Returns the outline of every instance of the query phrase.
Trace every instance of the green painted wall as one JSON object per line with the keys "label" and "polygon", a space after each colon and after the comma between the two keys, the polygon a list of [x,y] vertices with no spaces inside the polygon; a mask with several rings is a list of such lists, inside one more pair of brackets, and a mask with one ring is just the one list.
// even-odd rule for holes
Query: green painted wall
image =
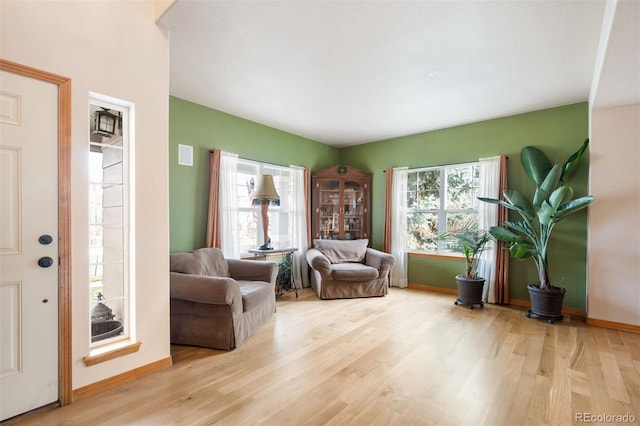
{"label": "green painted wall", "polygon": [[[294,165],[303,166],[315,171],[339,163],[339,149],[227,114],[171,96],[169,102],[169,145],[170,213],[170,252],[185,251],[203,247],[205,243],[208,196],[209,150],[216,148],[237,154],[243,158],[280,165]],[[178,144],[193,146],[194,167],[178,165]]]}
{"label": "green painted wall", "polygon": [[[532,145],[539,147],[553,160],[563,161],[577,149],[588,135],[588,106],[586,102],[572,105],[538,111],[356,146],[344,148],[340,151],[341,163],[373,173],[372,198],[372,246],[378,247],[382,246],[384,198],[384,170],[389,167],[419,167],[473,161],[483,157],[505,154],[509,156],[508,186],[530,195],[534,189],[521,167],[519,153],[522,147]],[[555,285],[565,285],[568,290],[565,300],[565,306],[584,309],[586,296],[586,263],[587,214],[585,209],[562,222],[555,228],[550,247],[550,258],[551,278]],[[409,261],[409,283],[455,288],[453,275],[463,272],[459,262],[427,258],[412,257]],[[512,259],[510,263],[510,293],[512,298],[528,300],[526,284],[537,281],[533,261],[516,261]],[[588,186],[588,159],[583,161],[571,181],[577,196],[586,195]]]}
{"label": "green painted wall", "polygon": [[[553,159],[563,161],[578,148],[588,133],[588,104],[582,103],[533,112],[340,149],[332,147],[176,98],[170,97],[170,247],[172,252],[196,249],[204,245],[208,196],[208,150],[217,148],[237,154],[241,157],[275,164],[307,166],[313,171],[339,164],[349,165],[373,174],[372,197],[372,246],[380,248],[382,243],[384,197],[384,170],[389,167],[420,167],[465,162],[500,154],[509,155],[509,186],[528,194],[533,193],[533,186],[520,167],[519,154],[522,147],[532,145],[540,147]],[[556,227],[550,250],[552,280],[567,287],[565,306],[584,309],[586,296],[586,259],[587,213],[582,210]],[[455,288],[453,276],[463,271],[460,262],[437,259],[412,257],[409,261],[409,283]],[[510,292],[512,298],[529,300],[525,285],[537,279],[532,261],[518,262],[512,259],[510,263]],[[577,196],[588,194],[588,160],[583,162],[571,180]],[[177,161],[178,144],[192,145],[194,149],[194,167],[178,166]]]}

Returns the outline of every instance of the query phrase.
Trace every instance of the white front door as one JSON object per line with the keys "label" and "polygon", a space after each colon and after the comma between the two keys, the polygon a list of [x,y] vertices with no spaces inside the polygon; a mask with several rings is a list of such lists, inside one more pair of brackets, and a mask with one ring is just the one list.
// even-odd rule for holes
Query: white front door
{"label": "white front door", "polygon": [[58,305],[58,87],[54,84],[0,70],[0,421],[59,400]]}

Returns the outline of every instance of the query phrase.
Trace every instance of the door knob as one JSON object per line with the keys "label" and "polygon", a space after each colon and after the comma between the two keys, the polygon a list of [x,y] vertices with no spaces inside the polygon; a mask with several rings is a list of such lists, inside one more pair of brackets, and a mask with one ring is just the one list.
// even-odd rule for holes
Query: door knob
{"label": "door knob", "polygon": [[38,261],[38,265],[43,268],[47,268],[53,265],[53,259],[50,257],[41,257]]}
{"label": "door knob", "polygon": [[47,245],[52,243],[53,239],[51,235],[44,234],[39,237],[39,243],[43,245]]}

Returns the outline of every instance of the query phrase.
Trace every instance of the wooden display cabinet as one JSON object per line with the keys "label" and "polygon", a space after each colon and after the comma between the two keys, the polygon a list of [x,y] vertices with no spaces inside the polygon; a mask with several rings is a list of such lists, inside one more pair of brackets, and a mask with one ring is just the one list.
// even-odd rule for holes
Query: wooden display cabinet
{"label": "wooden display cabinet", "polygon": [[357,169],[347,166],[336,166],[312,173],[312,239],[329,239],[350,240],[370,238],[370,211],[371,175]]}

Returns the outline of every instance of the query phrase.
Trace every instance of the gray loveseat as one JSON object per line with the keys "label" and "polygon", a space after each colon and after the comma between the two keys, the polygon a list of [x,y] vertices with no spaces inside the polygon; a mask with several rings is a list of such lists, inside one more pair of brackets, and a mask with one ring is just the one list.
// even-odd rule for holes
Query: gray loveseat
{"label": "gray loveseat", "polygon": [[271,317],[276,312],[275,291],[275,283],[278,270],[277,264],[270,262],[230,259],[225,259],[221,251],[215,248],[205,248],[185,253],[175,253],[170,255],[170,327],[171,344],[189,345],[228,350],[237,347]]}
{"label": "gray loveseat", "polygon": [[314,247],[306,252],[306,259],[311,268],[311,285],[320,299],[350,298],[380,296],[386,295],[388,287],[388,275],[395,261],[392,255],[367,247],[368,239],[352,240],[329,240],[315,239]]}

